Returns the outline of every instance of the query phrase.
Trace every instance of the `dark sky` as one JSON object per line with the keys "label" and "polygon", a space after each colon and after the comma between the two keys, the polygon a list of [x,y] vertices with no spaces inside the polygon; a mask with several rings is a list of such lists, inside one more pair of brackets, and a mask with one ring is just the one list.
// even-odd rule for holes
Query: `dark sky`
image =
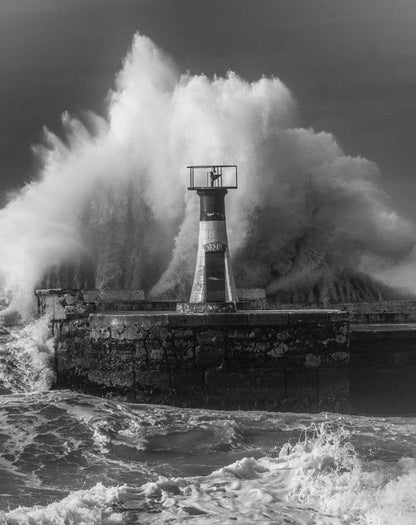
{"label": "dark sky", "polygon": [[264,75],[276,75],[291,89],[299,104],[302,126],[333,132],[346,153],[352,155],[362,155],[377,162],[382,172],[382,186],[392,195],[392,204],[408,217],[416,220],[416,181],[414,175],[416,158],[416,1],[410,0],[0,0],[0,194],[20,186],[36,173],[29,146],[40,140],[43,124],[58,132],[60,115],[65,109],[82,116],[82,110],[91,109],[103,114],[108,90],[136,31],[149,36],[172,57],[182,71],[224,74],[229,68],[250,81]]}

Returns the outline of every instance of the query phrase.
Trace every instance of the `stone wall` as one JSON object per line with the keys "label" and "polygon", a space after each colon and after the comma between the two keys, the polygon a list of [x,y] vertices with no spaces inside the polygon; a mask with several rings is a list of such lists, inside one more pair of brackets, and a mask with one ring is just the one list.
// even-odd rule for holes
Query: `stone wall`
{"label": "stone wall", "polygon": [[55,319],[57,387],[77,389],[89,393],[122,396],[130,401],[170,404],[183,406],[236,409],[299,410],[348,410],[350,401],[349,388],[349,339],[348,316],[340,311],[307,311],[251,312],[191,314],[138,312],[94,313],[75,319]]}
{"label": "stone wall", "polygon": [[416,413],[416,327],[416,301],[395,301],[339,305],[349,312],[319,309],[247,311],[212,313],[208,307],[198,312],[188,312],[184,305],[176,302],[148,302],[136,291],[112,291],[104,294],[96,291],[44,290],[37,293],[40,313],[49,315],[56,346],[57,388],[71,388],[100,395],[120,396],[131,401],[172,404],[196,407],[315,411],[323,410],[386,414]]}

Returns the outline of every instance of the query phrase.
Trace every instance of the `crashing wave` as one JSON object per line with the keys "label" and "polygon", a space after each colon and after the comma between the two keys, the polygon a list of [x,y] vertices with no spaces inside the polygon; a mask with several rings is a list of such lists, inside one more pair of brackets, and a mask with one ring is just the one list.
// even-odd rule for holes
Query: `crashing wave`
{"label": "crashing wave", "polygon": [[[234,256],[235,273],[240,287],[268,287],[270,291],[295,292],[307,278],[318,288],[312,295],[342,295],[344,283],[352,296],[359,296],[351,269],[371,275],[396,265],[410,253],[415,242],[414,228],[391,209],[379,184],[379,171],[373,163],[361,157],[346,156],[331,134],[299,127],[296,104],[288,88],[276,77],[248,82],[231,72],[224,78],[190,74],[180,75],[175,66],[147,37],[136,35],[109,98],[105,118],[90,114],[86,125],[65,112],[62,118],[65,140],[45,129],[45,142],[36,151],[42,166],[37,178],[14,197],[0,212],[0,287],[12,295],[13,306],[23,311],[33,306],[33,289],[41,283],[72,288],[94,281],[95,287],[135,288],[149,290],[155,296],[168,294],[181,298],[187,297],[194,270],[197,235],[197,199],[187,191],[185,165],[216,162],[238,163],[240,188],[227,199],[227,219],[231,252]],[[326,269],[334,276],[333,283],[326,276]],[[411,288],[415,284],[408,278],[405,284]]]}
{"label": "crashing wave", "polygon": [[[61,500],[44,505],[22,506],[0,514],[0,522],[8,525],[74,523],[108,524],[123,523],[159,524],[168,523],[221,524],[236,522],[274,524],[288,523],[302,525],[315,523],[331,525],[353,523],[372,525],[413,524],[416,518],[414,495],[416,487],[416,463],[414,458],[400,458],[383,460],[373,454],[382,443],[378,441],[384,436],[383,444],[404,432],[407,436],[414,435],[414,426],[408,421],[404,424],[344,416],[345,427],[338,419],[317,422],[305,427],[301,424],[305,416],[286,414],[281,421],[291,418],[293,427],[298,426],[300,437],[277,446],[267,455],[256,457],[245,456],[206,475],[178,477],[160,476],[141,485],[132,483],[106,487],[101,482],[87,489],[73,491]],[[367,442],[370,450],[365,458],[352,443],[353,437],[358,442]],[[259,413],[252,413],[253,423],[258,424]],[[271,422],[274,416],[276,425],[278,415],[270,414]]]}

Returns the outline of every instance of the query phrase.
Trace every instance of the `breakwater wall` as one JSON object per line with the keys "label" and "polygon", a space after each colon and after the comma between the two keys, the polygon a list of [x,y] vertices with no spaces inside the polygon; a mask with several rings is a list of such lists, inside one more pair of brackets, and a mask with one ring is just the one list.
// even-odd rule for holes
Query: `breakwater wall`
{"label": "breakwater wall", "polygon": [[[40,313],[49,315],[55,342],[56,387],[73,389],[98,395],[119,396],[131,401],[214,408],[313,411],[323,410],[386,414],[416,413],[416,323],[412,322],[416,309],[416,301],[402,301],[356,304],[347,302],[345,311],[320,309],[244,310],[227,313],[203,312],[195,313],[185,304],[172,301],[146,301],[141,291],[86,292],[69,290],[46,290],[37,292]],[[243,303],[239,308],[247,308],[251,304]]]}
{"label": "breakwater wall", "polygon": [[170,404],[181,406],[233,409],[300,410],[350,410],[349,375],[349,325],[348,314],[334,310],[272,311],[247,310],[228,313],[185,313],[167,308],[163,310],[141,310],[138,299],[135,310],[111,311],[111,304],[120,306],[123,301],[118,297],[101,299],[88,293],[68,291],[40,291],[38,295],[40,312],[51,314],[51,326],[55,339],[55,364],[57,377],[56,388],[70,388],[93,394],[121,396],[130,401]]}

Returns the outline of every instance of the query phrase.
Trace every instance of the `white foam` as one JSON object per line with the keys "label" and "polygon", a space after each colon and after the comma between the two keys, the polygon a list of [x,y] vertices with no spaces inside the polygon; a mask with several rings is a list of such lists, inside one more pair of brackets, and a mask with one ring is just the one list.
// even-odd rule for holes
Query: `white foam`
{"label": "white foam", "polygon": [[[112,445],[124,444],[132,447],[146,440],[151,445],[152,436],[168,439],[181,429],[187,429],[192,440],[193,429],[207,432],[205,439],[217,439],[209,430],[209,423],[221,427],[220,420],[250,427],[260,423],[271,432],[288,431],[290,435],[307,421],[317,421],[302,430],[300,438],[277,447],[269,455],[258,458],[248,456],[216,470],[210,474],[190,477],[162,477],[144,484],[107,488],[100,484],[88,490],[74,491],[66,498],[50,505],[19,508],[0,516],[0,521],[11,524],[78,523],[180,523],[217,524],[238,522],[255,523],[398,525],[408,525],[416,522],[416,458],[388,459],[372,458],[371,447],[389,447],[396,439],[409,440],[405,448],[415,443],[416,434],[414,420],[402,418],[373,418],[340,416],[251,413],[225,413],[116,403],[68,393],[46,393],[25,396],[29,408],[32,401],[37,411],[51,401],[91,427],[88,436],[92,435],[101,415],[101,429],[108,429],[99,462],[108,469],[116,467],[117,456],[108,452]],[[145,479],[152,479],[158,467],[153,470],[142,462],[143,456],[124,456],[118,467],[128,470],[129,484],[134,480],[134,471],[142,479],[146,468]],[[364,439],[366,446],[358,453],[352,443]],[[199,445],[193,443],[189,450],[199,454]],[[30,440],[30,432],[26,431],[22,439]],[[204,462],[211,460],[207,449]],[[19,402],[17,396],[11,396],[15,404]],[[173,440],[171,453],[176,446]],[[162,456],[168,464],[168,456]]]}
{"label": "white foam", "polygon": [[114,524],[123,523],[121,514],[114,511],[112,504],[118,501],[119,493],[122,488],[116,487],[105,487],[100,483],[88,490],[83,490],[72,493],[61,501],[52,503],[46,506],[20,507],[9,512],[3,513],[0,512],[0,522],[9,525],[32,525],[37,524],[42,525],[91,524]]}
{"label": "white foam", "polygon": [[45,316],[22,326],[9,328],[7,338],[2,344],[1,352],[2,358],[2,363],[0,367],[0,380],[4,387],[9,388],[14,392],[44,391],[50,388],[55,378],[52,361],[54,354],[53,340],[50,333],[49,319]]}
{"label": "white foam", "polygon": [[[178,522],[198,513],[191,521],[198,523],[229,523],[235,520],[245,523],[283,523],[286,516],[286,523],[355,523],[377,525],[405,525],[416,522],[416,462],[412,460],[401,460],[390,465],[382,462],[371,462],[360,459],[348,439],[348,433],[342,429],[332,431],[326,424],[307,429],[304,439],[294,445],[288,443],[282,447],[278,457],[246,458],[214,472],[208,477],[165,479],[144,485],[140,492],[141,499],[140,523],[163,523]],[[157,522],[148,512],[160,512]]]}

